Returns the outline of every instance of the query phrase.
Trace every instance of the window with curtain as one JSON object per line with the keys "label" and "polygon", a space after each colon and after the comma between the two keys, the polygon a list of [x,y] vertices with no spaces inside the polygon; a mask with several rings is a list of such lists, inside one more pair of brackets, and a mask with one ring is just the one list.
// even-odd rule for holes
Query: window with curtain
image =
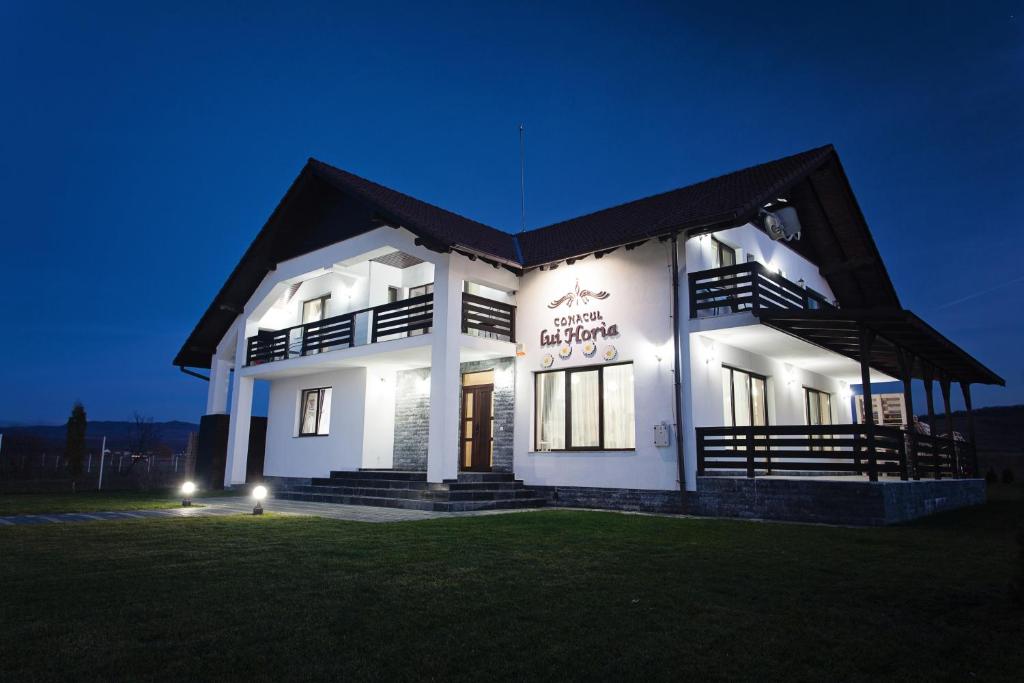
{"label": "window with curtain", "polygon": [[329,430],[332,389],[329,387],[323,388],[307,389],[302,391],[300,401],[299,436],[310,436],[329,435]]}
{"label": "window with curtain", "polygon": [[828,425],[833,424],[831,410],[831,403],[830,394],[811,388],[805,387],[805,412],[806,424],[811,425]]}
{"label": "window with curtain", "polygon": [[768,425],[766,385],[765,377],[722,365],[722,374],[724,421],[725,426],[764,426]]}
{"label": "window with curtain", "polygon": [[635,415],[632,362],[595,367],[588,367],[537,373],[535,383],[535,445],[537,450],[611,450],[635,448]]}

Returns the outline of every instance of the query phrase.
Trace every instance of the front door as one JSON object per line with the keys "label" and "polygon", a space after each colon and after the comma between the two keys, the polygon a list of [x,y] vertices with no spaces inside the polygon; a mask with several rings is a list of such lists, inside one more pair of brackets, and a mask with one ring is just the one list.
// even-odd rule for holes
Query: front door
{"label": "front door", "polygon": [[463,387],[462,404],[460,470],[465,471],[490,472],[491,464],[493,448],[493,385],[478,385]]}

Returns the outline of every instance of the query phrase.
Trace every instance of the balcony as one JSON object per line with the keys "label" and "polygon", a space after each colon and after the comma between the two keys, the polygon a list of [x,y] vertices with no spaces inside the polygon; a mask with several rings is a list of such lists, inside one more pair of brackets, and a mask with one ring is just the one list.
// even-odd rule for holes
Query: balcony
{"label": "balcony", "polygon": [[[434,297],[433,293],[354,311],[321,320],[274,331],[261,331],[247,340],[246,365],[255,365],[349,348],[429,333],[433,323]],[[461,329],[466,334],[511,342],[515,341],[515,306],[469,294],[462,294]]]}
{"label": "balcony", "polygon": [[835,310],[835,306],[828,301],[825,296],[811,289],[792,282],[756,261],[689,274],[690,310],[692,318],[716,316],[745,311],[756,314],[763,310]]}

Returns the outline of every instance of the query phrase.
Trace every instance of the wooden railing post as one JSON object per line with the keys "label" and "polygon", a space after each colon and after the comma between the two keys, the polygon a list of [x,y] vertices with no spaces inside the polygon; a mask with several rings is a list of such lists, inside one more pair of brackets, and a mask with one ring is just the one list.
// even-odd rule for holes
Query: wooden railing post
{"label": "wooden railing post", "polygon": [[964,400],[967,425],[967,439],[970,446],[970,451],[969,460],[971,468],[971,476],[976,477],[980,476],[977,456],[977,438],[975,428],[971,395],[969,383],[961,381],[960,384],[961,390]]}
{"label": "wooden railing post", "polygon": [[754,446],[755,440],[753,430],[752,428],[748,428],[746,443],[747,457],[747,478],[755,478],[755,450]]}
{"label": "wooden railing post", "polygon": [[755,262],[754,266],[751,270],[751,286],[752,312],[756,315],[760,310],[760,280],[762,271],[764,268],[761,264]]}
{"label": "wooden railing post", "polygon": [[698,428],[696,431],[697,459],[697,472],[698,476],[703,476],[705,473],[705,436],[702,429]]}
{"label": "wooden railing post", "polygon": [[868,458],[868,475],[870,481],[876,482],[878,478],[877,465],[877,454],[875,438],[875,425],[870,377],[870,365],[871,351],[875,336],[874,330],[862,326],[860,330],[859,348],[865,419],[867,452]]}

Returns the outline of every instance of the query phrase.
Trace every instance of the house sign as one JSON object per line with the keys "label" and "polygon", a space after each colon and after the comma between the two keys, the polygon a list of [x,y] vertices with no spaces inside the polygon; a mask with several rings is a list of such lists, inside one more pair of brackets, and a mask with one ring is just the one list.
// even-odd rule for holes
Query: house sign
{"label": "house sign", "polygon": [[[580,312],[569,312],[563,315],[557,315],[552,319],[553,329],[543,329],[540,334],[540,346],[546,347],[588,342],[618,336],[618,324],[605,321],[602,310],[596,309]],[[603,300],[611,296],[605,291],[594,292],[586,289],[581,289],[577,280],[575,291],[570,292],[548,304],[548,309],[556,309],[564,305],[570,308],[577,304],[587,305],[591,299]]]}

